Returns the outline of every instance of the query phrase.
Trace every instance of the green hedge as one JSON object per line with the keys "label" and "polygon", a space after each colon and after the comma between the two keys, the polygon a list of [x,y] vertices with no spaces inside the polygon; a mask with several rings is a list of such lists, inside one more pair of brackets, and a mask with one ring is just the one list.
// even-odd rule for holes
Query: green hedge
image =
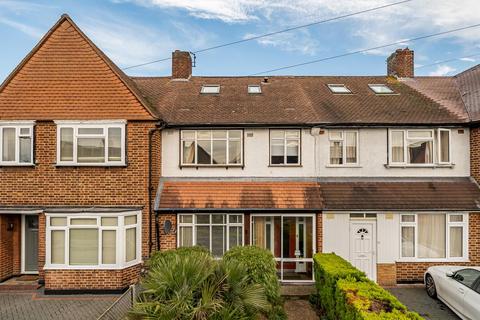
{"label": "green hedge", "polygon": [[191,247],[181,247],[174,249],[163,251],[158,251],[153,254],[147,262],[147,268],[151,268],[159,264],[165,258],[169,259],[174,258],[177,256],[187,256],[198,253],[208,255],[212,254],[205,247],[199,246],[193,246]]}
{"label": "green hedge", "polygon": [[411,312],[391,294],[367,278],[365,274],[354,267],[348,262],[342,258],[334,254],[318,254],[314,255],[316,285],[318,297],[316,302],[321,311],[328,319],[363,320],[367,320],[396,319],[400,320],[413,319],[422,319],[418,314]]}
{"label": "green hedge", "polygon": [[244,265],[248,271],[249,276],[252,283],[260,284],[265,290],[268,300],[271,304],[271,310],[268,314],[268,319],[285,319],[287,318],[283,308],[283,302],[280,293],[280,286],[277,275],[276,264],[273,254],[268,250],[263,249],[256,246],[240,246],[231,249],[223,255],[223,261],[239,263]]}

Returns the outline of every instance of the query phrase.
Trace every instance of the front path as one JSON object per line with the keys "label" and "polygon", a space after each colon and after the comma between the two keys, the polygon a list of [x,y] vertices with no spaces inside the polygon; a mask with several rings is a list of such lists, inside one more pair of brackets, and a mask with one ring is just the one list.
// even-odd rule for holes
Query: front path
{"label": "front path", "polygon": [[288,319],[297,320],[317,320],[319,319],[314,309],[308,300],[295,298],[287,298],[284,303],[284,308],[288,316]]}

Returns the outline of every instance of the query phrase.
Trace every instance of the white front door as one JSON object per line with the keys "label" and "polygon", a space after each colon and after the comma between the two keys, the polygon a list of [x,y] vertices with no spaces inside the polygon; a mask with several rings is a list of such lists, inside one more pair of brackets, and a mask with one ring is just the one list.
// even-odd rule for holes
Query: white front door
{"label": "white front door", "polygon": [[[296,240],[295,257],[298,258],[305,258],[306,248],[306,232],[305,219],[302,217],[297,217],[296,220]],[[299,273],[304,272],[306,272],[306,265],[304,261],[298,261],[300,262],[296,262],[296,265],[295,272]]]}
{"label": "white front door", "polygon": [[376,221],[350,221],[350,262],[357,268],[365,273],[372,280],[376,281],[376,257],[375,253],[376,249]]}

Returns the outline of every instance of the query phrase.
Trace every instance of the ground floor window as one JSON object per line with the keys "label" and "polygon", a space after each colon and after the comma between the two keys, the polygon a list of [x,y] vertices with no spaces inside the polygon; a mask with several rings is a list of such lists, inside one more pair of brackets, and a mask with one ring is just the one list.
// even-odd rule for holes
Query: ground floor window
{"label": "ground floor window", "polygon": [[468,231],[468,215],[456,213],[446,214],[434,213],[426,214],[401,214],[401,257],[407,259],[466,259],[468,255],[467,251]]}
{"label": "ground floor window", "polygon": [[141,234],[141,212],[129,212],[120,214],[90,214],[86,213],[66,215],[58,214],[47,214],[47,268],[103,268],[113,268],[126,267],[140,262]]}
{"label": "ground floor window", "polygon": [[196,245],[203,246],[211,251],[214,256],[218,257],[222,256],[225,252],[234,247],[243,245],[244,241],[243,236],[243,214],[180,214],[178,217],[178,247]]}
{"label": "ground floor window", "polygon": [[251,216],[251,244],[270,250],[276,258],[279,278],[283,281],[292,281],[297,282],[313,280],[313,255],[315,251],[315,234],[314,215],[270,215],[256,214]]}

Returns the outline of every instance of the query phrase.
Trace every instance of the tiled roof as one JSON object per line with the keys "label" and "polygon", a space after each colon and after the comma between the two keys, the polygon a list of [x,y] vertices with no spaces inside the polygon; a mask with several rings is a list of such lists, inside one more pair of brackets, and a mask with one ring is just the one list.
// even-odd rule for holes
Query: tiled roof
{"label": "tiled roof", "polygon": [[480,121],[480,65],[478,65],[461,73],[455,76],[456,81],[462,98],[465,105],[472,121]]}
{"label": "tiled roof", "polygon": [[43,120],[66,119],[72,120],[109,119],[151,120],[156,118],[156,113],[148,104],[131,80],[92,43],[73,22],[69,17],[64,15],[50,30],[38,44],[4,82],[0,88],[0,119],[28,120]]}
{"label": "tiled roof", "polygon": [[480,188],[469,178],[450,178],[446,179],[412,180],[404,179],[398,182],[367,180],[361,180],[337,182],[321,182],[322,196],[324,200],[324,210],[480,210]]}
{"label": "tiled roof", "polygon": [[231,182],[195,181],[186,182],[184,181],[165,181],[160,196],[160,201],[157,209],[163,211],[167,210],[194,209],[275,209],[303,210],[306,209],[317,210],[322,207],[322,201],[318,184],[314,182],[249,182],[239,181]]}
{"label": "tiled roof", "polygon": [[[466,117],[455,109],[446,107],[400,81],[382,76],[372,77],[341,76],[331,77],[326,76],[302,77],[275,76],[268,78],[268,84],[262,83],[263,77],[192,77],[187,81],[173,81],[168,77],[136,77],[132,78],[138,87],[157,109],[167,123],[174,125],[265,124],[457,124],[466,121]],[[369,89],[368,84],[387,84],[397,93],[392,95],[376,95]],[[354,94],[334,94],[328,89],[327,84],[345,84]],[[221,86],[220,94],[201,94],[200,89],[203,84],[217,84]],[[247,85],[261,84],[262,94],[247,94]]]}

